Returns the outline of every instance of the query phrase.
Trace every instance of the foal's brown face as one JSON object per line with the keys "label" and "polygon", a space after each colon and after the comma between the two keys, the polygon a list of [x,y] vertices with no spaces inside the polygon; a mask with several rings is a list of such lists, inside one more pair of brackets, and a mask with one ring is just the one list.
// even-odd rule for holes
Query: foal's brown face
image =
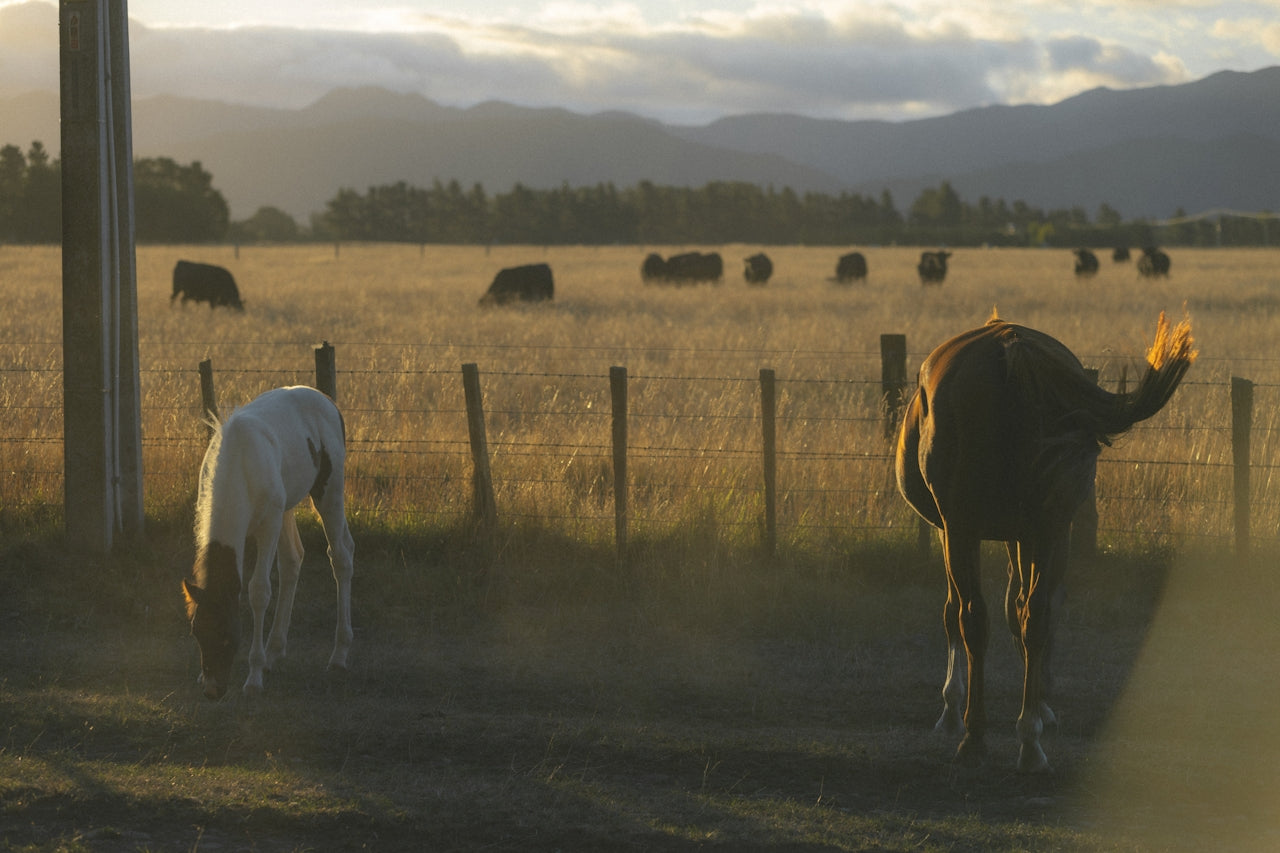
{"label": "foal's brown face", "polygon": [[239,646],[240,631],[237,602],[234,597],[228,601],[214,599],[206,590],[202,590],[184,581],[191,623],[191,631],[198,644],[201,660],[201,678],[205,696],[211,700],[221,699],[230,684],[230,671]]}
{"label": "foal's brown face", "polygon": [[191,577],[183,581],[184,597],[193,635],[200,648],[203,691],[208,699],[219,699],[225,694],[230,682],[230,670],[238,649],[240,636],[239,615],[239,599],[240,585],[236,552],[231,547],[211,541],[198,555]]}

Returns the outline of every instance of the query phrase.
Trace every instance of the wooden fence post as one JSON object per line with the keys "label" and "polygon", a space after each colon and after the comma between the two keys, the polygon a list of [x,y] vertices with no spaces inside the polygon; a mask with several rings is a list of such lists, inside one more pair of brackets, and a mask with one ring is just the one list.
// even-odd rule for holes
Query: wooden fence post
{"label": "wooden fence post", "polygon": [[[1069,543],[1069,554],[1074,557],[1087,559],[1097,556],[1097,539],[1099,518],[1097,509],[1096,482],[1091,482],[1086,497],[1078,509],[1072,521]],[[1096,385],[1099,378],[1099,369],[1086,367],[1085,372]],[[1121,375],[1122,385],[1125,377]]]}
{"label": "wooden fence post", "polygon": [[321,346],[315,349],[316,388],[329,396],[332,400],[337,401],[336,380],[336,360],[335,349],[328,341],[324,341]]}
{"label": "wooden fence post", "polygon": [[906,348],[906,336],[902,334],[881,334],[880,339],[882,366],[882,404],[884,411],[884,435],[887,440],[895,436],[907,385]]}
{"label": "wooden fence post", "polygon": [[610,370],[610,383],[612,407],[612,443],[614,476],[615,526],[617,561],[620,568],[625,567],[627,563],[628,502],[627,455],[627,371],[625,367],[613,366]]}
{"label": "wooden fence post", "polygon": [[489,459],[482,397],[477,364],[472,363],[462,365],[463,382],[467,413],[468,430],[473,462],[473,512],[487,530],[492,531],[496,524],[496,505]]}
{"label": "wooden fence post", "polygon": [[218,415],[211,359],[205,359],[199,363],[199,369],[202,403],[202,420],[206,427],[206,438],[211,439],[214,432],[214,425],[208,421],[218,419]]}
{"label": "wooden fence post", "polygon": [[1235,546],[1238,560],[1245,561],[1249,560],[1251,547],[1250,534],[1250,476],[1251,432],[1253,416],[1253,382],[1239,377],[1231,377],[1232,436]]}
{"label": "wooden fence post", "polygon": [[761,368],[759,373],[761,390],[761,410],[762,416],[765,514],[764,523],[765,540],[764,545],[766,556],[772,558],[776,553],[776,411],[775,370],[767,368]]}

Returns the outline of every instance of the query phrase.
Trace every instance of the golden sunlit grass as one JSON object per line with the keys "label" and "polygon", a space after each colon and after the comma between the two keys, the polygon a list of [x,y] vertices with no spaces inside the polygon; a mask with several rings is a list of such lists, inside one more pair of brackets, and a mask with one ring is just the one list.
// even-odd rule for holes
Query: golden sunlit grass
{"label": "golden sunlit grass", "polygon": [[[868,283],[847,288],[830,283],[836,251],[822,248],[770,247],[777,273],[767,288],[747,288],[738,261],[755,247],[724,246],[728,275],[720,287],[642,287],[637,267],[647,247],[450,247],[311,245],[287,247],[142,247],[138,262],[147,508],[155,516],[186,508],[203,448],[196,366],[212,358],[220,406],[231,407],[274,385],[313,381],[313,346],[328,340],[337,346],[338,392],[350,433],[349,501],[356,520],[375,525],[454,524],[469,512],[471,475],[460,368],[471,361],[480,368],[500,517],[508,524],[535,523],[591,541],[612,538],[609,367],[628,370],[632,533],[640,540],[699,522],[742,544],[758,540],[762,512],[758,370],[771,367],[779,378],[779,541],[799,547],[845,541],[910,539],[914,522],[894,490],[880,424],[879,336],[887,332],[907,335],[910,373],[936,342],[985,320],[994,305],[1005,319],[1043,329],[1063,340],[1110,385],[1136,375],[1162,309],[1176,321],[1187,309],[1202,356],[1168,409],[1103,454],[1098,483],[1104,542],[1137,534],[1166,542],[1199,535],[1231,535],[1228,377],[1238,374],[1259,383],[1255,421],[1255,530],[1275,530],[1278,502],[1269,498],[1276,373],[1268,356],[1280,323],[1270,250],[1176,250],[1172,277],[1156,282],[1139,279],[1132,264],[1111,265],[1090,281],[1074,278],[1068,252],[958,249],[944,287],[922,289],[914,273],[915,249],[870,248]],[[0,445],[0,487],[7,513],[60,504],[60,272],[56,248],[6,247],[0,254],[0,283],[7,308],[0,320],[0,399],[9,418]],[[233,271],[249,306],[245,314],[169,305],[171,266],[180,257],[221,263]],[[475,304],[497,268],[545,259],[554,269],[558,293],[554,304],[482,311]]]}

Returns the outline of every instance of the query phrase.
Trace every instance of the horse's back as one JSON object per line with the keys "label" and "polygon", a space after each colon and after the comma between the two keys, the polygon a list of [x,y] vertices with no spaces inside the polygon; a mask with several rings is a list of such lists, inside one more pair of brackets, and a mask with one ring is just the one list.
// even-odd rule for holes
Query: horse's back
{"label": "horse's back", "polygon": [[315,491],[321,473],[330,482],[341,484],[345,455],[344,423],[335,403],[325,394],[307,386],[290,386],[267,391],[233,412],[222,425],[222,443],[218,469],[229,463],[235,464],[249,486],[282,501],[285,509],[294,507]]}

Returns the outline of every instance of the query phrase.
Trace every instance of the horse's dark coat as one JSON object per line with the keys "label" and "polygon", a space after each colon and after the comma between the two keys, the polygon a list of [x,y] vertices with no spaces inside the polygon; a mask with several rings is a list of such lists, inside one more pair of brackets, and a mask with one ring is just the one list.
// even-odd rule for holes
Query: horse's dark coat
{"label": "horse's dark coat", "polygon": [[[1112,437],[1156,413],[1168,401],[1195,357],[1188,322],[1171,331],[1162,313],[1144,377],[1134,392],[1114,394],[1097,386],[1067,347],[1044,333],[994,318],[982,327],[958,335],[936,348],[920,367],[917,391],[908,406],[898,439],[896,469],[900,492],[919,514],[942,531],[948,586],[944,622],[953,658],[962,644],[967,658],[968,695],[963,718],[966,733],[958,755],[969,759],[981,752],[986,727],[983,671],[988,628],[979,572],[981,540],[1004,540],[1009,554],[1009,580],[1005,603],[1006,620],[1024,656],[1023,704],[1017,727],[1021,746],[1018,769],[1037,772],[1049,766],[1038,741],[1043,724],[1055,720],[1044,701],[1049,687],[1049,661],[1055,609],[1065,571],[1071,519],[1094,481],[1096,456]],[[965,686],[950,663],[939,729],[958,729]]]}

